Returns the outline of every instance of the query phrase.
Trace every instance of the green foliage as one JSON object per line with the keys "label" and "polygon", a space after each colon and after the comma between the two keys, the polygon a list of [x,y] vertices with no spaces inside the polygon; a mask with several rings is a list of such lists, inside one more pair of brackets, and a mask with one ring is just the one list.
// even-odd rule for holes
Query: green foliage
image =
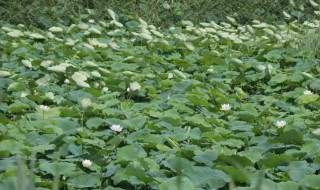
{"label": "green foliage", "polygon": [[[292,33],[304,35],[311,27],[304,24],[281,24],[275,25],[256,21],[251,25],[234,24],[238,20],[230,18],[228,23],[218,24],[214,22],[196,24],[184,21],[168,29],[161,29],[141,19],[120,18],[111,9],[107,13],[111,19],[99,20],[85,22],[78,18],[70,25],[59,25],[44,29],[4,24],[0,31],[0,90],[0,189],[152,189],[224,189],[236,187],[240,189],[298,189],[302,188],[319,189],[319,151],[319,79],[318,58],[306,56],[305,51],[294,48]],[[19,155],[26,164],[15,158]]]}

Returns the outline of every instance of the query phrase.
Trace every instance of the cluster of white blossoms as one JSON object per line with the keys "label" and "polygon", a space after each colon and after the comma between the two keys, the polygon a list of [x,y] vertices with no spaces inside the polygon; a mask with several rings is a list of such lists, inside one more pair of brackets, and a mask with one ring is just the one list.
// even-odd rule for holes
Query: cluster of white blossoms
{"label": "cluster of white blossoms", "polygon": [[40,109],[44,111],[45,112],[50,110],[50,107],[44,105],[40,105]]}
{"label": "cluster of white blossoms", "polygon": [[222,103],[221,108],[220,110],[225,111],[229,111],[231,108],[230,104],[223,104]]}
{"label": "cluster of white blossoms", "polygon": [[304,95],[312,95],[313,93],[309,90],[305,90],[304,93]]}
{"label": "cluster of white blossoms", "polygon": [[86,159],[82,161],[82,166],[86,168],[90,167],[92,165],[92,161],[87,159]]}
{"label": "cluster of white blossoms", "polygon": [[115,124],[111,126],[110,129],[116,132],[121,132],[123,128],[124,127],[119,126],[121,125],[115,125]]}
{"label": "cluster of white blossoms", "polygon": [[278,128],[282,128],[287,124],[286,121],[282,120],[281,121],[277,121],[276,124],[276,125]]}

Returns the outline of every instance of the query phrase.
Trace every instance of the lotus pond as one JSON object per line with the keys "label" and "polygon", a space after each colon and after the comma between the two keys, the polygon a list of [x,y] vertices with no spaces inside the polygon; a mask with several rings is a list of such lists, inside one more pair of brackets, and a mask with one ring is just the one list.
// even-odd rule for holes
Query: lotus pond
{"label": "lotus pond", "polygon": [[320,73],[319,59],[310,52],[300,47],[297,38],[319,28],[319,21],[273,25],[255,20],[251,25],[240,26],[233,18],[228,17],[229,23],[192,23],[184,20],[179,26],[162,29],[138,19],[117,20],[116,14],[109,9],[110,20],[101,21],[83,20],[69,26],[57,25],[47,30],[23,26],[3,25],[0,32],[0,190],[50,190],[96,189],[115,190],[151,189],[168,190],[233,189],[243,190],[258,189],[296,190],[301,189],[320,189],[320,127],[319,107]]}

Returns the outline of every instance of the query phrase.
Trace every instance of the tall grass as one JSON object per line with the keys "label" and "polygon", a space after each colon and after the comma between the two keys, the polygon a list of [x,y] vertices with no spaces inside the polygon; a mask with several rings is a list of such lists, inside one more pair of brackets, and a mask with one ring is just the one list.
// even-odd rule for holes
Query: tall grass
{"label": "tall grass", "polygon": [[[141,17],[149,23],[159,26],[171,26],[182,20],[189,20],[195,22],[211,21],[212,20],[219,22],[225,20],[226,16],[234,16],[238,22],[244,24],[250,22],[255,19],[272,22],[283,18],[282,11],[285,10],[290,13],[295,17],[303,18],[307,19],[313,16],[314,7],[312,7],[308,1],[294,0],[278,0],[240,0],[236,1],[232,0],[140,0],[127,0],[123,1],[115,0],[23,0],[2,0],[0,3],[0,20],[15,24],[35,25],[39,27],[45,28],[49,27],[58,22],[65,24],[70,24],[75,18],[84,18],[89,17],[98,20],[107,18],[107,9],[112,9],[120,15],[130,15],[134,17]],[[87,9],[92,9],[92,15],[83,16]],[[303,8],[303,11],[297,11],[295,7]]]}
{"label": "tall grass", "polygon": [[307,54],[310,58],[319,58],[320,56],[320,28],[316,28],[314,29],[310,29],[303,35],[298,37],[298,48],[303,49]]}

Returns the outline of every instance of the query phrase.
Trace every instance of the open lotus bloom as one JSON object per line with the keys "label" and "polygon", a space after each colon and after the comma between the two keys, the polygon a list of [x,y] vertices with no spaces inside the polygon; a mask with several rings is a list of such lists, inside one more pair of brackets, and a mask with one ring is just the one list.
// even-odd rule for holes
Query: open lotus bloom
{"label": "open lotus bloom", "polygon": [[287,124],[286,121],[282,120],[283,121],[278,121],[277,120],[276,125],[278,128],[282,128]]}
{"label": "open lotus bloom", "polygon": [[221,108],[220,110],[225,111],[227,111],[231,109],[231,108],[230,104],[223,104],[222,103]]}
{"label": "open lotus bloom", "polygon": [[40,109],[44,111],[49,111],[50,109],[50,107],[44,105],[40,105]]}
{"label": "open lotus bloom", "polygon": [[83,167],[86,167],[87,168],[91,166],[92,165],[92,161],[91,161],[87,159],[83,160],[82,163]]}
{"label": "open lotus bloom", "polygon": [[109,128],[112,128],[110,129],[116,132],[121,132],[123,128],[124,127],[122,127],[119,125],[113,125]]}

